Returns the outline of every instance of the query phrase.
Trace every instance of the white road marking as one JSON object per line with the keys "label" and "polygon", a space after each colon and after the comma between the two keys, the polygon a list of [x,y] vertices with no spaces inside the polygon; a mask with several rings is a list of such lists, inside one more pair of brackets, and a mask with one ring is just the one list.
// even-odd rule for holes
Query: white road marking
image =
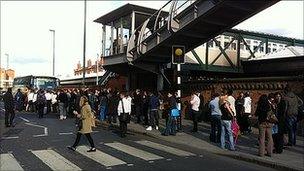
{"label": "white road marking", "polygon": [[32,153],[38,157],[41,161],[47,165],[53,170],[68,170],[72,171],[77,170],[81,170],[80,168],[62,156],[56,152],[52,150],[38,150],[36,151],[31,151]]}
{"label": "white road marking", "polygon": [[14,171],[23,171],[23,169],[13,155],[14,154],[0,154],[0,170],[3,171],[9,170]]}
{"label": "white road marking", "polygon": [[148,161],[160,159],[163,159],[163,157],[147,152],[130,146],[123,144],[116,142],[118,143],[106,143],[105,145],[109,146],[117,150],[124,152],[128,154],[142,159]]}
{"label": "white road marking", "polygon": [[134,164],[127,164],[128,167],[130,167],[134,166]]}
{"label": "white road marking", "polygon": [[71,132],[67,132],[65,133],[64,131],[63,133],[59,133],[59,135],[73,135],[75,133]]}
{"label": "white road marking", "polygon": [[184,157],[185,156],[195,156],[195,154],[193,154],[193,153],[182,150],[168,146],[160,144],[145,140],[141,141],[135,141],[136,143],[152,148],[170,153],[175,155]]}
{"label": "white road marking", "polygon": [[16,136],[12,137],[1,137],[1,139],[5,140],[14,139],[18,139],[19,137],[20,136]]}
{"label": "white road marking", "polygon": [[30,121],[27,119],[20,116],[19,118],[23,120],[24,121],[29,123]]}
{"label": "white road marking", "polygon": [[96,152],[87,152],[88,149],[89,151],[89,147],[87,146],[79,146],[76,151],[85,156],[107,167],[118,165],[120,165],[127,164],[127,163],[119,159],[105,153],[101,151],[96,149]]}
{"label": "white road marking", "polygon": [[25,124],[36,127],[43,128],[44,130],[44,134],[34,135],[32,136],[35,137],[41,137],[48,136],[48,131],[47,127],[43,126],[30,123],[25,123]]}

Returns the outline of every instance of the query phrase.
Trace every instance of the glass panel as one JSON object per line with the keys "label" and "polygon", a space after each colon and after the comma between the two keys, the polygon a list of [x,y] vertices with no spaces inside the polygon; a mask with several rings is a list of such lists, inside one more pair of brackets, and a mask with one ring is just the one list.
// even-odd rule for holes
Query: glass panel
{"label": "glass panel", "polygon": [[35,86],[40,89],[55,89],[57,86],[57,79],[53,78],[39,78],[39,77],[35,79]]}

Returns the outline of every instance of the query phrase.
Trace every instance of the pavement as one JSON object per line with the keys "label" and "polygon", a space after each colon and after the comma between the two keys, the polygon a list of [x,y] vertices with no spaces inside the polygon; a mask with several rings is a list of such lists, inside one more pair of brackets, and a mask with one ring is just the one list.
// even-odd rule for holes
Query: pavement
{"label": "pavement", "polygon": [[[141,125],[135,123],[131,121],[128,125],[128,131],[144,135],[166,141],[171,143],[184,145],[190,147],[206,151],[217,155],[230,157],[236,159],[245,161],[250,162],[272,168],[282,170],[291,170],[304,171],[304,138],[299,136],[297,138],[297,145],[292,147],[286,147],[282,154],[275,154],[271,157],[262,157],[258,156],[258,129],[253,128],[253,133],[249,135],[240,135],[236,145],[237,151],[233,151],[225,150],[219,148],[219,144],[213,143],[209,141],[210,127],[209,123],[199,123],[199,130],[196,134],[191,132],[192,126],[192,122],[188,120],[183,120],[182,131],[178,132],[176,136],[162,136],[161,133],[164,129],[165,125],[165,121],[162,119],[160,122],[160,126],[159,130],[146,131],[145,127]],[[102,124],[107,125],[106,122]],[[118,122],[117,124],[114,126],[118,126]]]}
{"label": "pavement", "polygon": [[75,123],[75,119],[69,118],[63,121],[59,121],[57,114],[48,114],[43,119],[38,119],[36,114],[32,113],[18,112],[15,119],[16,127],[4,128],[3,112],[0,112],[0,170],[60,170],[149,170],[153,171],[158,170],[226,170],[240,171],[245,170],[255,171],[262,170],[270,171],[275,169],[244,161],[238,160],[228,157],[211,153],[205,150],[199,149],[186,145],[175,143],[129,131],[126,138],[120,138],[117,129],[111,129],[106,126],[99,126],[93,129],[92,135],[98,152],[92,153],[87,153],[88,145],[86,138],[81,139],[79,146],[75,152],[69,150],[65,147],[74,143],[76,130]]}

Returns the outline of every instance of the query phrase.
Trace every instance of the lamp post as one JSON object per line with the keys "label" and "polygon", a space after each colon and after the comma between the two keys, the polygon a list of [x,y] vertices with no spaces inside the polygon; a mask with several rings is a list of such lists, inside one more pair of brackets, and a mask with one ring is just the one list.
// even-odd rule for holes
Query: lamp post
{"label": "lamp post", "polygon": [[55,30],[49,29],[49,31],[53,33],[53,62],[52,75],[55,76]]}
{"label": "lamp post", "polygon": [[7,54],[5,54],[7,58],[7,68],[5,69],[9,69],[9,54],[5,53]]}
{"label": "lamp post", "polygon": [[86,55],[86,10],[87,2],[88,1],[84,0],[84,36],[83,40],[84,38],[83,43],[83,74],[82,85],[85,86],[85,71],[86,73],[85,69]]}
{"label": "lamp post", "polygon": [[96,69],[96,85],[98,85],[98,79],[99,65],[99,55],[97,52],[97,56]]}

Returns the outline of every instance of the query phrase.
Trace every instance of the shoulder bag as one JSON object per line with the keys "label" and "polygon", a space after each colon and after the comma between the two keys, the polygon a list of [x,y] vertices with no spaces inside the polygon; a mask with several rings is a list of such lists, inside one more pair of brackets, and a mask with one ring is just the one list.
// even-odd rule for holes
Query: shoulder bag
{"label": "shoulder bag", "polygon": [[124,108],[123,100],[121,100],[123,113],[120,114],[119,118],[120,122],[125,122],[129,123],[130,121],[130,116],[127,112],[126,114]]}

